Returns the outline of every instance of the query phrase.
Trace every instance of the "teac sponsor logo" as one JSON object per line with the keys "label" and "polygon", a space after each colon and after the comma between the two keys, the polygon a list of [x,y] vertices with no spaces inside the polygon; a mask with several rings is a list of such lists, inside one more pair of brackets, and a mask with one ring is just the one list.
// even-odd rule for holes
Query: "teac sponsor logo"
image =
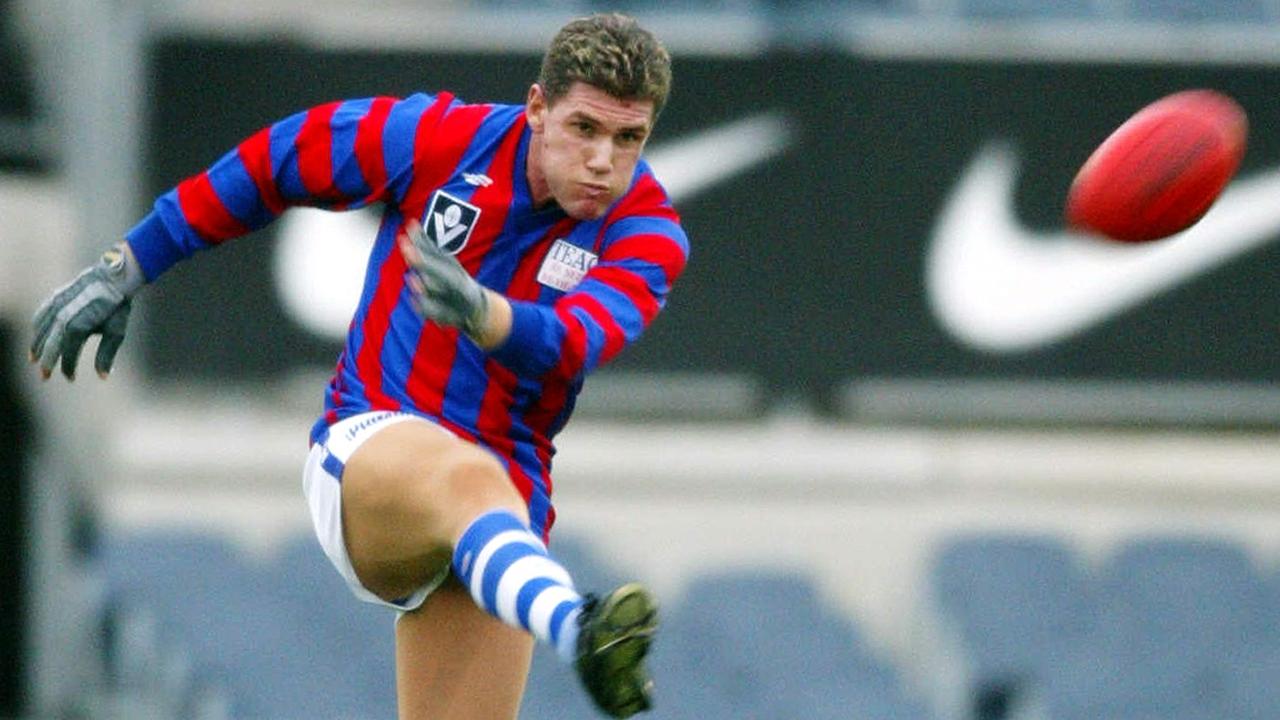
{"label": "teac sponsor logo", "polygon": [[549,250],[538,272],[537,279],[541,284],[566,292],[577,286],[585,276],[598,262],[598,255],[576,246],[563,239],[557,239]]}

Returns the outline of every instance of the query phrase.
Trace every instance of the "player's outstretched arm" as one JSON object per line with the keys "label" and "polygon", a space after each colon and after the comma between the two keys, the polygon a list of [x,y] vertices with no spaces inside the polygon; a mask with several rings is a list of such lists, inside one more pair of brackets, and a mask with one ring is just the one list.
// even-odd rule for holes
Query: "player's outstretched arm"
{"label": "player's outstretched arm", "polygon": [[131,308],[132,297],[145,282],[142,270],[127,243],[121,241],[105,252],[98,261],[78,274],[72,281],[54,291],[35,313],[33,321],[34,336],[30,349],[30,362],[38,363],[43,378],[48,380],[61,357],[62,372],[68,380],[73,380],[81,351],[90,336],[96,334],[101,336],[95,359],[95,369],[103,380],[108,376],[117,353],[123,341]]}

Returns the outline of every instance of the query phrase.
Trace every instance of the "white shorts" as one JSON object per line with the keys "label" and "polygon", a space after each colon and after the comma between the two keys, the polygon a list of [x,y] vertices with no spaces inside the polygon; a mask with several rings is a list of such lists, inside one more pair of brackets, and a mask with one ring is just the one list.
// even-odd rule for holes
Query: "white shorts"
{"label": "white shorts", "polygon": [[444,570],[410,595],[394,602],[385,601],[363,586],[357,577],[345,547],[341,507],[341,482],[345,464],[358,447],[383,428],[405,421],[423,422],[445,433],[450,431],[419,416],[401,412],[379,411],[359,414],[340,421],[330,427],[326,436],[312,446],[303,469],[303,488],[309,507],[315,533],[325,554],[359,599],[403,611],[414,610],[424,602],[427,596],[447,578],[449,569]]}

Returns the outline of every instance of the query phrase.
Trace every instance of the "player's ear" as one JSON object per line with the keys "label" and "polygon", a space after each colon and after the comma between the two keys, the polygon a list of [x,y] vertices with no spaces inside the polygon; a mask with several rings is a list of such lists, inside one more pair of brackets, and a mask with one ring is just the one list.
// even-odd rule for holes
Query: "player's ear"
{"label": "player's ear", "polygon": [[545,125],[545,115],[548,107],[544,90],[535,82],[529,89],[526,104],[526,119],[533,132],[541,133]]}

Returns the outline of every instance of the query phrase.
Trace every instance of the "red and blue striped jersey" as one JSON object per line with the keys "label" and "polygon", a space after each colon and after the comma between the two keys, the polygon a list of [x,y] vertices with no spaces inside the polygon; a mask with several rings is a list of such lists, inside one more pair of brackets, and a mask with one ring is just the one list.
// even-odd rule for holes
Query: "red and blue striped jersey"
{"label": "red and blue striped jersey", "polygon": [[[343,101],[311,108],[258,131],[208,168],[159,197],[152,211],[126,237],[150,281],[181,258],[266,225],[292,205],[308,205],[340,210],[381,202],[385,209],[366,272],[362,294],[311,439],[341,418],[372,410],[398,410],[422,415],[500,456],[529,506],[535,531],[544,535],[554,521],[550,474],[554,438],[570,416],[585,375],[635,340],[659,312],[688,258],[689,242],[662,186],[642,159],[627,191],[599,220],[575,221],[554,204],[534,208],[525,167],[530,134],[521,105],[464,104],[447,93]],[[487,353],[454,329],[423,321],[414,311],[395,239],[407,217],[413,217],[482,284],[504,294],[513,304],[513,330],[502,346]]]}

